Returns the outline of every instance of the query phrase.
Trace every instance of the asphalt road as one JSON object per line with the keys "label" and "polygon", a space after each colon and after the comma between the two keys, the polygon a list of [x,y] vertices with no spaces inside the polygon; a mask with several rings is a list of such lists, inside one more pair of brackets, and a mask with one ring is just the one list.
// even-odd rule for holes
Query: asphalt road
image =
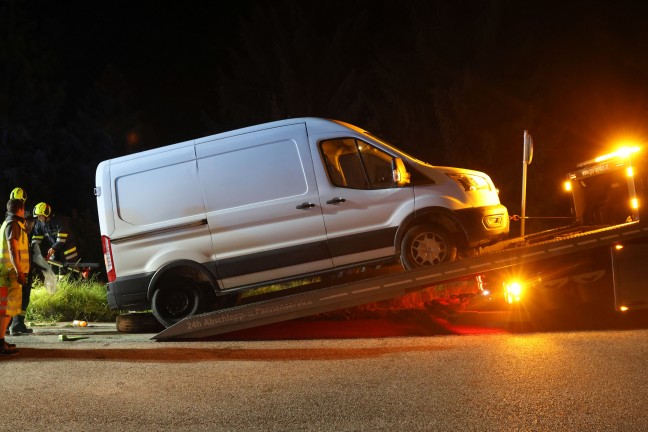
{"label": "asphalt road", "polygon": [[[126,431],[134,430],[249,431],[516,431],[644,431],[648,426],[648,329],[514,334],[452,335],[331,339],[186,342],[152,342],[149,335],[120,335],[109,326],[95,326],[78,331],[67,328],[37,329],[37,334],[13,339],[22,348],[20,355],[0,360],[0,369],[5,397],[4,426],[6,430],[39,431]],[[60,332],[81,339],[59,341]]]}

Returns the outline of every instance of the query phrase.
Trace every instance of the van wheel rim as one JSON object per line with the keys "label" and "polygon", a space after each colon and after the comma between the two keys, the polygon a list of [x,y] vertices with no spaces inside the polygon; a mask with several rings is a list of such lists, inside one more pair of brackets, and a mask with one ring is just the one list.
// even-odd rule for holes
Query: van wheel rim
{"label": "van wheel rim", "polygon": [[178,317],[183,315],[189,308],[190,300],[186,292],[182,291],[174,291],[169,297],[166,304],[166,310],[171,317]]}
{"label": "van wheel rim", "polygon": [[411,248],[411,256],[416,263],[421,266],[432,265],[442,263],[447,254],[447,246],[442,237],[434,233],[429,232],[418,235],[413,241]]}

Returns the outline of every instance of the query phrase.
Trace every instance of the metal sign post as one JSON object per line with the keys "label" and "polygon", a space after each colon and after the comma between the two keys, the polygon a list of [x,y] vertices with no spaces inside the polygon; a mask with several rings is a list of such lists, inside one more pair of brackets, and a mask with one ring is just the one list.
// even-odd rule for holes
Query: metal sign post
{"label": "metal sign post", "polygon": [[522,238],[525,234],[526,206],[526,195],[527,173],[527,167],[531,163],[533,156],[533,140],[531,136],[527,130],[524,130],[523,163],[522,193],[521,212],[521,228],[520,235]]}

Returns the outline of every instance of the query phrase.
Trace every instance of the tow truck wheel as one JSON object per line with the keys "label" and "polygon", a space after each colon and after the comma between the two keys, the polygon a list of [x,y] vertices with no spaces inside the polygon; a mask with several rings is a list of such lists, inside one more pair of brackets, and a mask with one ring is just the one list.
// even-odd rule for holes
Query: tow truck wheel
{"label": "tow truck wheel", "polygon": [[443,229],[434,225],[418,225],[409,230],[405,235],[401,244],[401,262],[405,269],[412,269],[426,266],[435,265],[446,262],[452,262],[456,258],[457,248],[453,243],[448,233]]}
{"label": "tow truck wheel", "polygon": [[180,277],[174,277],[164,281],[159,288],[155,290],[152,299],[152,313],[159,322],[168,327],[187,317],[192,316],[200,312],[202,305],[202,300],[201,291],[191,279]]}

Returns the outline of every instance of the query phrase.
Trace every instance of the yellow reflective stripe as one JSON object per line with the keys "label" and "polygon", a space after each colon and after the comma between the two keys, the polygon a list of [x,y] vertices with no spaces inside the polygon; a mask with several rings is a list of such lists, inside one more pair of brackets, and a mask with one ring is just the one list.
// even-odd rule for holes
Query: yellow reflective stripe
{"label": "yellow reflective stripe", "polygon": [[[15,269],[11,262],[7,240],[5,236],[7,227],[9,222],[5,220],[0,228],[0,273],[5,276],[10,271]],[[20,222],[17,223],[21,229],[18,241],[18,252],[19,258],[23,271],[28,272],[30,267],[29,256],[29,244],[27,235],[25,229],[24,224]]]}
{"label": "yellow reflective stripe", "polygon": [[[10,260],[8,247],[7,242],[5,236],[6,228],[8,223],[9,222],[5,220],[0,227],[0,274],[2,277],[4,279],[8,272],[10,268],[11,264]],[[8,281],[4,280],[2,281],[2,285],[6,286],[8,283]]]}
{"label": "yellow reflective stripe", "polygon": [[65,251],[64,250],[64,255],[68,255],[74,252],[76,252],[77,248],[75,247],[69,249]]}

